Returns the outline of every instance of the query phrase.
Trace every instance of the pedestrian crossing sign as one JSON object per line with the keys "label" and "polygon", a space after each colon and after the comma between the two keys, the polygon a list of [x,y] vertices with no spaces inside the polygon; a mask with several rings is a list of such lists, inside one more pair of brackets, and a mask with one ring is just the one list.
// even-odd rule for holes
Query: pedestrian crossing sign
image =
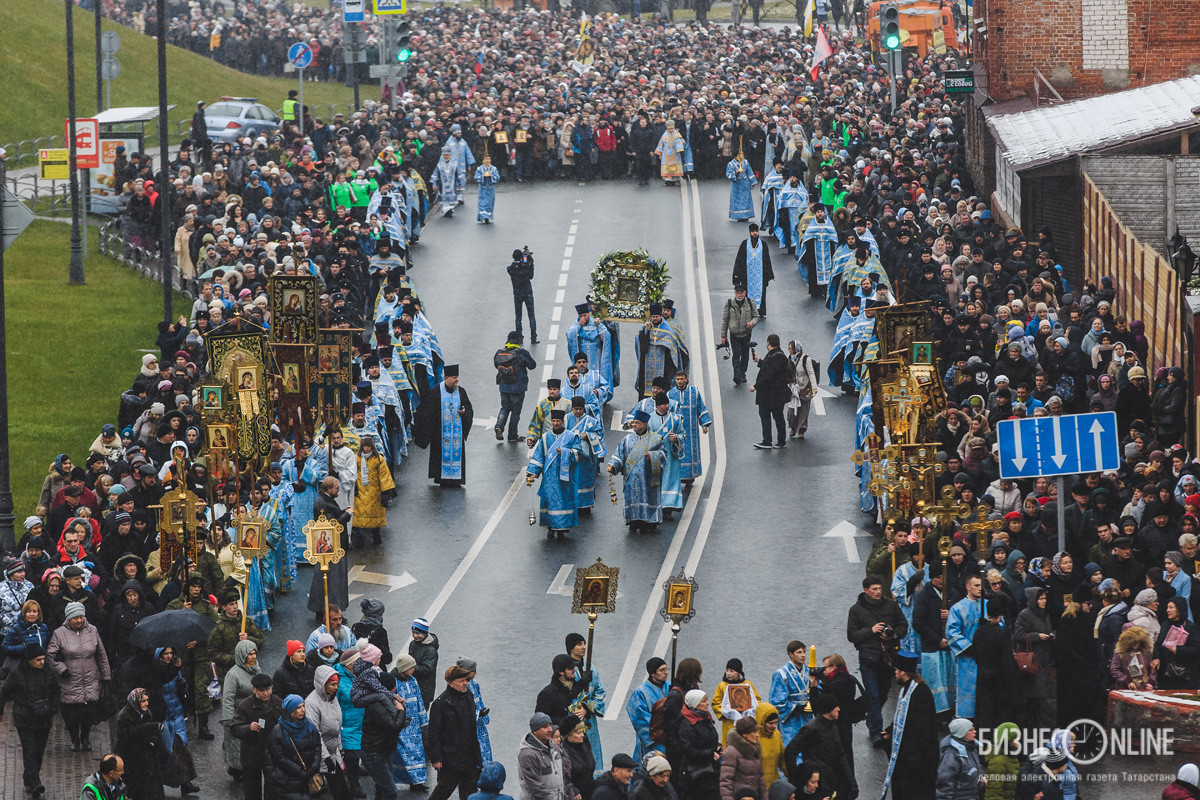
{"label": "pedestrian crossing sign", "polygon": [[373,4],[373,13],[377,15],[384,14],[402,14],[407,12],[407,0],[372,0]]}

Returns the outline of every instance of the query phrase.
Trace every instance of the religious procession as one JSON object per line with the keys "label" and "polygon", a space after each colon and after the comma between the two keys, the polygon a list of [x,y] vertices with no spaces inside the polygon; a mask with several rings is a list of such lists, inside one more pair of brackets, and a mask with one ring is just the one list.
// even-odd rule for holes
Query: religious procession
{"label": "religious procession", "polygon": [[[316,113],[289,92],[278,132],[218,142],[203,100],[161,169],[148,152],[116,147],[114,229],[127,252],[170,261],[191,308],[169,316],[122,363],[134,376],[104,416],[69,453],[48,450],[0,569],[0,744],[6,796],[131,800],[228,795],[253,800],[445,798],[545,800],[1081,800],[1134,797],[1200,798],[1189,720],[1199,680],[1200,487],[1184,348],[1164,348],[1163,320],[1139,317],[1122,273],[1079,268],[1075,234],[1053,221],[1026,228],[973,167],[970,97],[952,88],[982,48],[956,3],[908,13],[898,76],[885,60],[885,9],[811,0],[798,27],[673,20],[635,2],[626,15],[592,8],[416,8],[412,73],[347,113]],[[266,70],[242,44],[267,34],[261,59],[280,59],[281,32],[311,44],[321,81],[354,72],[339,60],[344,9],[170,3],[172,40],[221,63]],[[121,0],[101,10],[133,31],[149,28],[143,3]],[[1115,749],[1137,730],[1142,748]],[[155,241],[164,216],[174,240]]]}

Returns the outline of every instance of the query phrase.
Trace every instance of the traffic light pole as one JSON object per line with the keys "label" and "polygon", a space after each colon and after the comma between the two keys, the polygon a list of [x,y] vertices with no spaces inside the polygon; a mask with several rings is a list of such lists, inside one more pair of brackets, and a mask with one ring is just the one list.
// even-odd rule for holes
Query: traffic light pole
{"label": "traffic light pole", "polygon": [[890,100],[891,110],[893,114],[896,112],[898,103],[897,90],[897,85],[901,71],[900,68],[902,64],[901,53],[899,50],[888,51],[889,67],[889,72],[891,73],[890,90]]}

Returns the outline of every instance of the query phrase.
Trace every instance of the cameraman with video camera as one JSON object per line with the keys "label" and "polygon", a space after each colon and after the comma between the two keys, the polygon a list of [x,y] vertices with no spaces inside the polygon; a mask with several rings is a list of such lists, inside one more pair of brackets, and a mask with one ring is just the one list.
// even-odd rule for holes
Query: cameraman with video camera
{"label": "cameraman with video camera", "polygon": [[514,250],[512,254],[512,263],[506,268],[512,283],[515,312],[515,331],[519,337],[517,343],[523,345],[522,324],[522,306],[526,307],[528,316],[532,345],[539,342],[536,332],[536,322],[534,316],[533,289],[531,281],[534,273],[534,258],[526,245],[522,250]]}
{"label": "cameraman with video camera", "polygon": [[895,600],[883,597],[881,578],[869,574],[862,581],[863,590],[849,611],[847,623],[847,639],[857,649],[863,686],[871,703],[865,719],[872,746],[883,747],[888,744],[883,735],[882,707],[886,703],[893,675],[890,658],[907,633],[908,624]]}
{"label": "cameraman with video camera", "polygon": [[760,317],[756,304],[747,297],[747,291],[745,285],[737,285],[734,297],[726,300],[722,315],[721,342],[717,349],[729,347],[732,351],[734,378],[735,386],[747,382],[746,373],[748,366],[752,330],[759,321]]}

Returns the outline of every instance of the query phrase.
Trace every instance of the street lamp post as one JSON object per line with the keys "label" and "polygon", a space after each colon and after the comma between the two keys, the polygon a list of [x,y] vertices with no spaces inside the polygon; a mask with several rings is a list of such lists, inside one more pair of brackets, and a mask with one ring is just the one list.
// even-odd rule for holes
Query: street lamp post
{"label": "street lamp post", "polygon": [[76,164],[77,152],[74,43],[73,12],[74,0],[65,0],[68,98],[69,170],[69,181],[72,216],[70,241],[69,283],[73,285],[81,285],[85,283],[82,240],[78,169]]}
{"label": "street lamp post", "polygon": [[[1179,314],[1180,366],[1184,369],[1185,375],[1184,383],[1189,397],[1192,396],[1193,375],[1188,363],[1192,350],[1189,326],[1189,311],[1188,304],[1189,286],[1197,264],[1197,256],[1177,227],[1175,233],[1167,242],[1168,257],[1172,268],[1179,278],[1180,286],[1178,298]],[[1185,417],[1188,421],[1188,441],[1190,441],[1190,426],[1195,423],[1190,414]],[[1193,404],[1189,400],[1188,407]]]}

